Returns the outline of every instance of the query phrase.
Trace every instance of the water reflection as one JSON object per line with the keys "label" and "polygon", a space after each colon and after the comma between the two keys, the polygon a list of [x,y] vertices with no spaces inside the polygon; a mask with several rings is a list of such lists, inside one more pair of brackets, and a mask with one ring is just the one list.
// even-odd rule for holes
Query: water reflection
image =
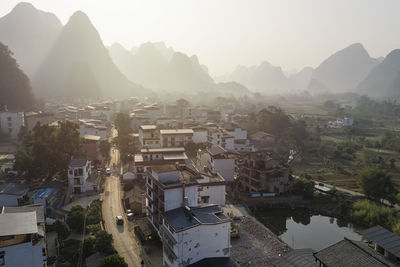
{"label": "water reflection", "polygon": [[350,224],[344,220],[331,217],[313,214],[307,209],[290,209],[284,208],[282,209],[258,209],[255,213],[257,218],[272,231],[293,248],[312,248],[315,250],[320,250],[341,240],[345,237],[355,240],[361,240],[361,237],[358,235]]}

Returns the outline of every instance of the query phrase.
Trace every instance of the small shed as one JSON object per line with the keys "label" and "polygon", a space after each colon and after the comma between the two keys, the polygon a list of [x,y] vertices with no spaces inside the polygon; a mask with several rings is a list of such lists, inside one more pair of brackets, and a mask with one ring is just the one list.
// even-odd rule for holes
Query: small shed
{"label": "small shed", "polygon": [[135,173],[131,172],[132,171],[128,171],[124,173],[123,176],[123,181],[131,181],[135,179],[136,179],[136,177]]}

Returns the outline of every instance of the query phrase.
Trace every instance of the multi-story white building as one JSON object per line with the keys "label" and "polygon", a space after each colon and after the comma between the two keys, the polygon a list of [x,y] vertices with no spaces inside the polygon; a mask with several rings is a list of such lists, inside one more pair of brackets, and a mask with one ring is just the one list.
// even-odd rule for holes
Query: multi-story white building
{"label": "multi-story white building", "polygon": [[194,131],[191,129],[163,129],[165,130],[160,130],[160,134],[161,146],[164,147],[183,147],[188,143],[193,142],[193,135]]}
{"label": "multi-story white building", "polygon": [[228,151],[219,146],[214,147],[210,148],[205,152],[202,151],[198,153],[198,160],[202,161],[207,160],[206,164],[207,168],[211,173],[220,175],[228,182],[232,182],[234,178],[235,165],[235,161],[238,157],[238,154],[232,152],[228,152]]}
{"label": "multi-story white building", "polygon": [[79,132],[81,137],[83,137],[89,135],[94,136],[98,136],[100,137],[99,141],[107,140],[107,135],[108,135],[107,131],[107,127],[103,124],[103,121],[90,119],[83,119],[79,120]]}
{"label": "multi-story white building", "polygon": [[79,194],[88,191],[97,191],[99,187],[95,174],[92,174],[91,162],[85,158],[72,158],[68,170],[68,184],[73,194]]}
{"label": "multi-story white building", "polygon": [[156,125],[141,125],[139,128],[139,140],[141,148],[157,148],[161,147],[160,140],[160,132]]}
{"label": "multi-story white building", "polygon": [[227,133],[222,129],[209,129],[208,132],[208,137],[207,135],[208,141],[207,146],[210,147],[214,147],[219,146],[229,151],[234,151],[234,137],[231,135]]}
{"label": "multi-story white building", "polygon": [[162,223],[160,228],[161,238],[163,245],[163,266],[168,267],[180,267],[187,266],[207,258],[228,258],[230,255],[230,228],[231,219],[222,213],[221,208],[217,205],[211,205],[200,207],[191,207],[185,205],[162,213]]}
{"label": "multi-story white building", "polygon": [[0,266],[11,267],[29,266],[36,267],[43,267],[48,265],[46,263],[47,259],[46,252],[45,229],[39,227],[36,211],[32,211],[28,212],[8,213],[0,213]]}
{"label": "multi-story white building", "polygon": [[10,112],[6,111],[4,112],[0,112],[0,131],[4,133],[9,135],[12,139],[18,139],[18,135],[22,126],[24,126],[24,117],[22,112]]}
{"label": "multi-story white building", "polygon": [[186,198],[190,207],[195,207],[201,204],[210,204],[225,205],[225,192],[226,182],[220,175],[210,176],[200,173],[192,166],[176,164],[177,165],[159,165],[148,167],[146,173],[146,205],[148,212],[148,219],[153,226],[158,232],[161,221],[161,213],[181,207],[185,198]]}
{"label": "multi-story white building", "polygon": [[140,150],[140,154],[136,154],[134,158],[134,166],[133,170],[135,177],[139,178],[143,178],[144,174],[149,166],[157,165],[170,164],[174,164],[178,162],[179,164],[183,164],[188,158],[183,147],[177,148],[143,148]]}

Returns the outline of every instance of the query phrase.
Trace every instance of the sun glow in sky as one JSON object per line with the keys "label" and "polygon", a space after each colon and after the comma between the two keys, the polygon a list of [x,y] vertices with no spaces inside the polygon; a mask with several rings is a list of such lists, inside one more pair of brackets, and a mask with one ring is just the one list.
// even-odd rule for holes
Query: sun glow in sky
{"label": "sun glow in sky", "polygon": [[[216,76],[230,73],[238,65],[255,65],[265,60],[274,65],[279,65],[285,70],[300,69],[305,66],[317,67],[327,56],[355,42],[361,42],[373,57],[385,56],[392,50],[400,47],[400,1],[396,0],[242,0],[104,0],[32,0],[31,2],[36,8],[56,14],[64,25],[75,10],[82,10],[87,14],[99,32],[106,46],[118,41],[128,49],[149,41],[163,41],[176,50],[198,55],[200,62],[208,66],[211,75]],[[0,16],[7,14],[20,1],[8,0],[0,0]]]}

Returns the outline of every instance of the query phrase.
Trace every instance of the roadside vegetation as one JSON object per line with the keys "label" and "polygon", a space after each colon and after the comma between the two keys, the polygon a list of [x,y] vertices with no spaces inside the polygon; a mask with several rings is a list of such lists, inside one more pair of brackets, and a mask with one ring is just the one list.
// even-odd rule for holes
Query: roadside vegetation
{"label": "roadside vegetation", "polygon": [[118,132],[118,136],[112,140],[112,145],[119,150],[122,163],[125,163],[133,159],[134,155],[138,152],[138,145],[135,140],[136,139],[132,136],[131,121],[128,114],[122,113],[118,113],[114,121],[114,125]]}

